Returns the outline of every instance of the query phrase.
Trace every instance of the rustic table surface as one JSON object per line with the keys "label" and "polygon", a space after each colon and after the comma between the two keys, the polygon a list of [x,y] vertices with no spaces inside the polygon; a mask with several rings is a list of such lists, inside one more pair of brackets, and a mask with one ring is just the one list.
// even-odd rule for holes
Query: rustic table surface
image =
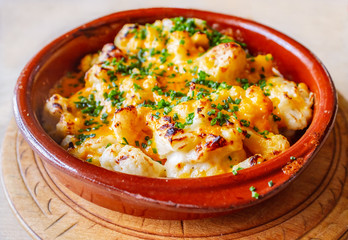
{"label": "rustic table surface", "polygon": [[[262,1],[242,0],[178,0],[174,1],[168,0],[102,0],[98,1],[90,0],[81,1],[77,0],[46,1],[34,0],[0,0],[0,141],[2,142],[4,134],[12,116],[12,94],[16,79],[28,60],[47,43],[64,33],[88,21],[113,12],[129,9],[152,7],[173,7],[194,8],[219,12],[243,17],[255,20],[279,30],[297,40],[315,53],[328,69],[339,92],[347,99],[348,91],[347,83],[348,79],[348,0],[298,0],[278,1],[266,0]],[[0,239],[31,239],[11,211],[1,186],[0,193]]]}

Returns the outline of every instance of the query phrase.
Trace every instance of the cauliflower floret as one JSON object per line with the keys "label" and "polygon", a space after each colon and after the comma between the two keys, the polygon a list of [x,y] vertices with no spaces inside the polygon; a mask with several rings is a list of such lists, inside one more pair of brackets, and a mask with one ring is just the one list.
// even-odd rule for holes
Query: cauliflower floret
{"label": "cauliflower floret", "polygon": [[203,47],[199,50],[197,49],[188,32],[176,31],[171,34],[171,36],[168,41],[167,46],[168,52],[172,57],[171,62],[176,63],[174,64],[180,65],[184,62],[186,62],[191,56],[204,51]]}
{"label": "cauliflower floret", "polygon": [[98,62],[102,63],[103,62],[107,60],[114,59],[120,60],[122,58],[126,58],[126,57],[114,44],[110,43],[104,45],[101,52],[100,53],[98,58]]}
{"label": "cauliflower floret", "polygon": [[219,124],[212,126],[210,121],[213,117],[217,116],[217,112],[209,116],[210,102],[207,100],[185,102],[178,105],[173,108],[173,112],[179,116],[179,119],[185,119],[187,124],[183,129],[176,127],[170,116],[166,116],[158,119],[154,119],[149,117],[147,119],[149,126],[154,132],[154,138],[160,157],[168,159],[165,164],[167,171],[167,177],[197,177],[208,176],[230,171],[230,164],[228,157],[238,162],[246,158],[246,154],[243,148],[243,133],[237,130],[240,126],[239,122],[235,118],[228,120],[227,124],[221,127]]}
{"label": "cauliflower floret", "polygon": [[225,171],[218,166],[210,162],[199,162],[191,161],[187,162],[185,155],[181,152],[174,152],[169,155],[165,165],[167,172],[167,177],[178,178],[186,178],[203,177],[216,175],[225,173]]}
{"label": "cauliflower floret", "polygon": [[[62,95],[57,94],[53,94],[47,101],[44,107],[44,114],[43,123],[44,125],[48,124],[47,128],[51,127],[51,124],[55,126],[59,120],[62,114],[67,111],[69,105],[68,103],[68,99],[61,96]],[[56,122],[53,124],[52,123]]]}
{"label": "cauliflower floret", "polygon": [[62,138],[68,134],[74,133],[79,125],[79,120],[74,118],[70,112],[72,108],[69,106],[69,102],[67,98],[65,98],[58,94],[53,94],[52,96],[46,103],[43,110],[43,119],[42,123],[44,128],[49,134],[51,136],[57,141],[61,141]]}
{"label": "cauliflower floret", "polygon": [[89,162],[96,165],[100,165],[99,161],[101,156],[110,144],[114,144],[118,142],[113,134],[107,134],[104,136],[96,137],[92,135],[84,141],[84,143],[80,145],[75,144],[80,140],[74,135],[68,135],[62,140],[61,145],[63,147],[69,152],[75,156],[81,159],[85,160],[89,159]]}
{"label": "cauliflower floret", "polygon": [[84,57],[83,57],[80,63],[79,68],[82,72],[87,72],[98,60],[98,54],[88,54]]}
{"label": "cauliflower floret", "polygon": [[206,34],[199,32],[197,32],[191,37],[193,42],[196,46],[197,47],[202,47],[204,49],[208,49],[209,47],[209,40]]}
{"label": "cauliflower floret", "polygon": [[130,52],[134,54],[134,53],[138,52],[138,49],[142,48],[144,40],[141,38],[135,38],[134,35],[140,30],[144,29],[144,26],[140,26],[137,24],[125,24],[116,36],[114,42],[115,46],[119,48],[124,53]]}
{"label": "cauliflower floret", "polygon": [[236,78],[239,77],[244,70],[246,65],[246,54],[240,45],[231,42],[229,43],[224,43],[214,47],[198,58],[194,61],[199,65],[199,70],[203,71],[209,74],[215,81],[220,82],[225,82],[229,84],[239,84],[236,82]]}
{"label": "cauliflower floret", "polygon": [[294,82],[286,80],[280,77],[273,77],[266,80],[266,85],[265,89],[270,93],[269,97],[275,106],[274,113],[275,114],[280,117],[279,126],[291,130],[300,130],[307,127],[312,117],[312,107],[314,99],[313,93],[308,90],[307,86],[303,83],[298,84],[298,85]]}
{"label": "cauliflower floret", "polygon": [[256,154],[239,163],[233,166],[234,167],[230,170],[233,171],[237,171],[243,169],[249,168],[257,164],[259,164],[265,161],[265,159],[260,154]]}
{"label": "cauliflower floret", "polygon": [[113,144],[105,150],[103,154],[100,159],[101,166],[107,169],[115,171],[143,176],[152,177],[166,177],[166,171],[163,165],[153,160],[149,157],[144,154],[140,149],[127,145],[123,147],[120,145]]}
{"label": "cauliflower floret", "polygon": [[142,116],[138,114],[138,113],[135,107],[131,105],[124,108],[119,109],[115,111],[112,127],[116,138],[119,143],[125,143],[135,146],[136,144],[135,142],[140,139],[144,139],[145,136],[147,136],[146,131],[148,129]]}
{"label": "cauliflower floret", "polygon": [[152,48],[159,51],[165,48],[165,38],[161,36],[162,32],[161,27],[154,25],[149,24],[145,26],[136,24],[125,24],[121,30],[118,33],[115,38],[114,43],[123,53],[130,53],[135,54],[141,49],[145,48],[149,49]]}
{"label": "cauliflower floret", "polygon": [[120,90],[121,92],[125,92],[124,96],[125,98],[125,105],[136,105],[148,100],[153,101],[154,101],[154,94],[152,90],[152,88],[156,86],[157,82],[155,78],[152,76],[147,76],[147,77],[141,80],[136,80],[133,78],[125,78],[120,85]]}
{"label": "cauliflower floret", "polygon": [[234,107],[236,107],[237,111],[235,111],[237,118],[241,121],[243,126],[251,125],[256,127],[261,130],[266,130],[278,133],[278,129],[277,125],[274,121],[272,116],[273,106],[272,102],[269,98],[265,96],[262,90],[257,86],[252,86],[245,90],[238,86],[234,86],[229,90],[224,89],[212,94],[212,98],[220,102],[221,105],[225,105],[223,101],[226,101],[229,97],[231,102],[237,101]]}
{"label": "cauliflower floret", "polygon": [[[165,164],[167,171],[167,176],[170,177],[180,178],[195,177],[202,177],[215,175],[229,172],[234,163],[238,163],[242,160],[246,158],[246,154],[243,149],[239,150],[235,150],[235,146],[233,144],[229,144],[221,147],[217,146],[219,143],[214,141],[226,142],[226,140],[220,136],[216,136],[212,141],[200,145],[188,152],[180,151],[174,151],[167,155],[167,160]],[[207,145],[209,149],[201,149],[202,145]],[[215,144],[216,146],[211,146]]]}
{"label": "cauliflower floret", "polygon": [[274,134],[270,132],[266,131],[261,132],[257,133],[257,132],[250,128],[249,129],[248,127],[247,132],[249,134],[249,138],[245,138],[244,141],[245,147],[253,154],[260,154],[267,160],[278,155],[290,147],[290,145],[287,139],[283,136],[279,134]]}
{"label": "cauliflower floret", "polygon": [[278,132],[277,126],[274,122],[272,117],[273,105],[269,98],[266,97],[261,89],[257,86],[251,86],[245,91],[245,95],[242,98],[241,102],[239,106],[239,111],[236,113],[239,118],[251,122],[253,126],[255,126],[261,130],[266,130],[271,131]]}
{"label": "cauliflower floret", "polygon": [[76,117],[73,114],[66,112],[62,114],[59,122],[57,123],[56,128],[56,137],[57,135],[60,139],[63,137],[70,134],[76,134],[81,127],[81,119],[80,119]]}
{"label": "cauliflower floret", "polygon": [[252,57],[247,59],[248,63],[248,70],[249,74],[248,74],[247,78],[250,83],[257,83],[260,79],[260,75],[265,77],[269,77],[274,76],[273,65],[273,58],[271,54],[268,54],[264,55],[257,55],[256,57]]}

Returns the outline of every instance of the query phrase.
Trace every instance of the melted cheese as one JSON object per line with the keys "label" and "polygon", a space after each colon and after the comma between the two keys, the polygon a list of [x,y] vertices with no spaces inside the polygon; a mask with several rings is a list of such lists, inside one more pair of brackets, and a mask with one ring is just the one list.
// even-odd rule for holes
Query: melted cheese
{"label": "melted cheese", "polygon": [[198,19],[175,18],[159,20],[152,24],[141,25],[135,24],[125,24],[115,38],[114,44],[106,44],[99,54],[89,54],[82,59],[78,72],[66,75],[52,91],[43,111],[43,125],[50,135],[72,154],[83,160],[110,170],[151,177],[171,177],[176,178],[201,177],[226,173],[253,166],[274,157],[290,147],[289,140],[279,133],[288,130],[300,130],[308,126],[312,116],[313,95],[304,83],[297,84],[282,77],[276,70],[271,54],[250,56],[244,45],[233,38],[233,32],[230,28],[222,34],[206,25],[205,21]]}

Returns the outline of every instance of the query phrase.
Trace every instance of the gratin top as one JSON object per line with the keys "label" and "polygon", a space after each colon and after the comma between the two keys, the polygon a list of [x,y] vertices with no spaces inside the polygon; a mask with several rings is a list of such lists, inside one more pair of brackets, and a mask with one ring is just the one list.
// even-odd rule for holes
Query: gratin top
{"label": "gratin top", "polygon": [[284,79],[277,70],[271,54],[253,56],[248,51],[246,44],[236,40],[238,33],[228,29],[220,32],[207,25],[204,20],[178,17],[173,19],[156,20],[153,24],[126,24],[118,33],[113,44],[106,44],[99,53],[86,55],[81,61],[78,72],[68,73],[52,91],[51,96],[47,101],[43,113],[43,124],[48,133],[72,154],[83,160],[110,170],[152,177],[201,177],[237,171],[265,161],[279,154],[290,146],[288,139],[298,130],[306,128],[312,117],[313,94],[304,83],[298,83]]}

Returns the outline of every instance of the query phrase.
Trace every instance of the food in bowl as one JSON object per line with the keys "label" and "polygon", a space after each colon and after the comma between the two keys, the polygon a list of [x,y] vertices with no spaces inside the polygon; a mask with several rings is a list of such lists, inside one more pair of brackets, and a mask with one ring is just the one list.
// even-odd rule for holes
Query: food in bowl
{"label": "food in bowl", "polygon": [[115,37],[114,43],[106,44],[99,53],[89,54],[82,59],[77,72],[66,74],[52,91],[43,110],[43,125],[47,132],[69,152],[82,160],[107,169],[132,174],[151,177],[187,178],[202,177],[238,171],[266,161],[278,155],[290,147],[291,136],[308,126],[312,118],[313,94],[304,83],[295,82],[285,79],[278,70],[271,54],[261,54],[254,56],[249,53],[246,44],[236,40],[236,33],[229,28],[220,32],[207,25],[202,19],[177,17],[177,18],[158,20],[151,24],[125,24]]}
{"label": "food in bowl", "polygon": [[[32,148],[41,159],[44,167],[53,180],[58,181],[69,189],[87,200],[106,208],[138,216],[165,219],[188,219],[217,216],[252,206],[268,199],[281,191],[304,172],[316,155],[333,128],[337,109],[337,101],[335,87],[323,64],[307,49],[293,39],[271,28],[253,21],[233,16],[192,9],[156,8],[152,9],[140,9],[114,13],[86,23],[59,37],[40,50],[28,63],[19,77],[15,88],[14,107],[15,118],[21,132]],[[67,71],[75,71],[78,62],[87,54],[97,52],[104,44],[112,41],[125,23],[132,22],[142,24],[154,22],[158,19],[173,18],[179,16],[204,19],[218,30],[232,28],[240,41],[247,43],[247,47],[254,56],[258,53],[271,53],[277,68],[286,79],[305,83],[314,94],[313,115],[310,125],[303,131],[299,131],[297,137],[291,141],[291,146],[284,152],[262,163],[240,171],[235,175],[231,173],[199,178],[177,178],[147,177],[115,171],[111,171],[80,160],[60,146],[42,129],[42,112],[50,90]]]}

